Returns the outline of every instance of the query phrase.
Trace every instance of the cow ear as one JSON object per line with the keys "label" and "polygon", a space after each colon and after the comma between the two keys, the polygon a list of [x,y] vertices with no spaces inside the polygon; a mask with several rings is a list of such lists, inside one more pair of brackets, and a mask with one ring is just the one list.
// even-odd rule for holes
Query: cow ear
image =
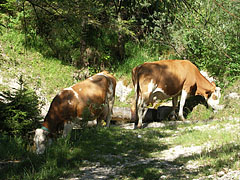
{"label": "cow ear", "polygon": [[216,87],[215,90],[215,91],[220,92],[221,90],[221,88],[220,87]]}

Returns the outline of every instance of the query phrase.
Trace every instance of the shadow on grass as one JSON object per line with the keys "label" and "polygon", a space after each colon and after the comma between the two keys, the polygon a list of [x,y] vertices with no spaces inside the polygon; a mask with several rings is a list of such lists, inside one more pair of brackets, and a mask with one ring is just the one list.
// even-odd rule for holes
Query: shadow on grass
{"label": "shadow on grass", "polygon": [[[239,160],[238,153],[240,149],[240,145],[228,144],[210,151],[204,151],[199,154],[195,154],[184,157],[181,156],[172,161],[163,160],[155,156],[155,159],[151,153],[161,154],[162,151],[169,149],[168,144],[159,141],[172,135],[160,128],[151,128],[136,130],[126,130],[118,127],[110,128],[104,128],[94,127],[81,130],[73,130],[71,135],[68,139],[58,138],[48,150],[42,155],[37,155],[32,151],[28,145],[29,142],[22,142],[15,138],[1,137],[0,140],[1,144],[0,151],[0,169],[1,179],[54,179],[74,177],[82,177],[85,172],[83,168],[92,167],[96,170],[107,167],[115,172],[109,175],[109,171],[101,171],[107,178],[114,179],[159,179],[163,178],[168,179],[179,179],[194,178],[200,175],[208,175],[213,172],[217,172],[225,167],[230,167]],[[209,163],[204,166],[200,166],[195,171],[184,168],[190,160],[194,161],[199,159],[210,158],[214,159],[214,163]],[[165,127],[165,128],[174,130],[178,127]],[[230,156],[225,156],[230,153],[234,153]]]}
{"label": "shadow on grass", "polygon": [[148,158],[150,152],[157,150],[160,151],[168,148],[168,145],[161,144],[154,140],[156,138],[161,138],[169,136],[161,131],[146,131],[142,136],[144,137],[139,138],[138,134],[142,132],[141,130],[126,130],[118,128],[101,128],[97,127],[95,128],[87,128],[83,130],[73,130],[71,135],[68,139],[58,138],[47,150],[43,155],[37,155],[27,146],[27,142],[20,148],[16,147],[18,143],[13,140],[8,145],[9,138],[1,139],[1,140],[5,145],[3,153],[9,152],[6,155],[1,157],[1,161],[18,160],[18,163],[7,163],[3,166],[0,167],[0,172],[1,176],[0,179],[45,179],[65,177],[74,173],[79,173],[79,167],[83,167],[86,166],[86,162],[93,163],[99,162],[102,166],[116,166],[127,161],[134,161],[139,158]]}

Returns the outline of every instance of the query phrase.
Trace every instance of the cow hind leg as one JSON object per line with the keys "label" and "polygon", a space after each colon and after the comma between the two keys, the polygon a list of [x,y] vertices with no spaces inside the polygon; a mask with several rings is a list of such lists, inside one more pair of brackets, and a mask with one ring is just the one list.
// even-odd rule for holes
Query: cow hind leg
{"label": "cow hind leg", "polygon": [[108,110],[107,119],[106,117],[107,121],[107,125],[105,126],[109,127],[110,126],[110,122],[112,118],[113,107],[114,103],[114,98],[109,101]]}
{"label": "cow hind leg", "polygon": [[138,123],[137,128],[142,128],[142,122],[147,112],[147,108],[146,108],[147,106],[144,100],[145,99],[141,97],[140,99],[139,97],[139,101],[137,107],[138,119]]}

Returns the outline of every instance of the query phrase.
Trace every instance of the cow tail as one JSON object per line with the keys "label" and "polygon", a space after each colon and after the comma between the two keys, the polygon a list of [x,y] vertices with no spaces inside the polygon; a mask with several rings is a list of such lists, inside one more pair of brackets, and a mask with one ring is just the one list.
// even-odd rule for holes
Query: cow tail
{"label": "cow tail", "polygon": [[133,117],[132,119],[135,120],[135,124],[139,123],[138,122],[138,104],[139,94],[140,88],[139,83],[138,70],[139,68],[137,67],[133,69],[132,74],[132,81],[135,89],[135,93],[134,108]]}

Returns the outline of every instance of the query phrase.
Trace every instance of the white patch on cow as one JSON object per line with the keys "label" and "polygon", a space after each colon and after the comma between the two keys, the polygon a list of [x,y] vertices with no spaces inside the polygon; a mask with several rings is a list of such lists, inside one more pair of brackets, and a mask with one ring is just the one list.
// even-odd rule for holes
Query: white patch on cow
{"label": "white patch on cow", "polygon": [[69,99],[68,101],[68,104],[71,105],[72,105],[72,103]]}
{"label": "white patch on cow", "polygon": [[74,94],[78,100],[79,97],[78,94],[76,91],[72,90],[74,93]]}
{"label": "white patch on cow", "polygon": [[88,79],[92,81],[94,79],[91,77]]}
{"label": "white patch on cow", "polygon": [[138,119],[139,118],[137,127],[140,128],[142,127],[142,121],[145,116],[147,112],[148,108],[145,107],[147,106],[146,103],[144,101],[144,97],[143,99],[140,95],[138,101],[138,113],[137,111],[138,115]]}
{"label": "white patch on cow", "polygon": [[105,76],[105,74],[101,72],[96,74],[97,75],[101,75]]}
{"label": "white patch on cow", "polygon": [[98,75],[103,76],[107,78],[108,78],[110,77],[102,72],[99,73],[95,75]]}
{"label": "white patch on cow", "polygon": [[220,110],[224,107],[219,106],[219,101],[221,97],[221,95],[220,90],[222,90],[218,87],[217,86],[215,90],[207,100],[208,105],[212,107],[212,108],[216,110]]}
{"label": "white patch on cow", "polygon": [[48,133],[42,129],[36,129],[35,134],[34,140],[36,147],[36,153],[39,154],[43,154],[46,148],[47,135]]}
{"label": "white patch on cow", "polygon": [[81,87],[78,91],[80,91],[78,92],[82,91],[82,89]]}
{"label": "white patch on cow", "polygon": [[113,84],[111,81],[108,89],[109,90],[108,97],[110,99],[114,98],[113,97],[114,91]]}
{"label": "white patch on cow", "polygon": [[64,88],[63,91],[69,91],[67,90],[72,91],[73,90],[72,87],[67,87],[69,88]]}
{"label": "white patch on cow", "polygon": [[183,108],[186,100],[188,96],[188,93],[184,90],[182,90],[180,102],[179,113],[179,118],[182,120],[184,120],[183,112]]}
{"label": "white patch on cow", "polygon": [[156,86],[153,82],[153,80],[151,80],[151,81],[148,85],[148,93],[154,92],[152,91],[154,90]]}
{"label": "white patch on cow", "polygon": [[79,98],[78,94],[75,90],[74,91],[72,87],[68,87],[68,88],[63,89],[63,91],[72,91],[77,99],[78,98]]}

